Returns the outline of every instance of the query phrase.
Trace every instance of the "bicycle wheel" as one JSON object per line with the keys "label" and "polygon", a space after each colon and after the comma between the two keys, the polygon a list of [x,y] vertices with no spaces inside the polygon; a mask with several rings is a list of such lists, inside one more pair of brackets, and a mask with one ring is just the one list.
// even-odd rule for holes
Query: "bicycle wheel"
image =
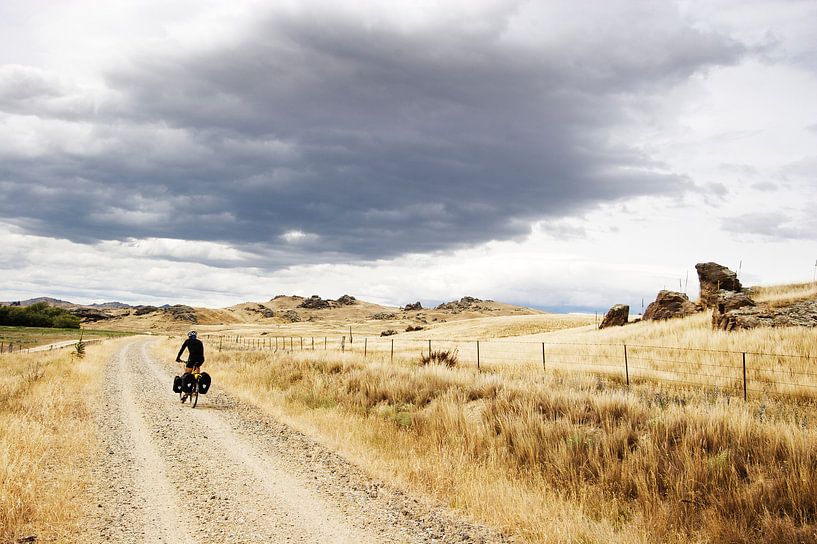
{"label": "bicycle wheel", "polygon": [[197,404],[199,394],[198,387],[198,380],[196,380],[193,385],[192,392],[191,390],[190,397],[190,402],[191,408],[195,408]]}

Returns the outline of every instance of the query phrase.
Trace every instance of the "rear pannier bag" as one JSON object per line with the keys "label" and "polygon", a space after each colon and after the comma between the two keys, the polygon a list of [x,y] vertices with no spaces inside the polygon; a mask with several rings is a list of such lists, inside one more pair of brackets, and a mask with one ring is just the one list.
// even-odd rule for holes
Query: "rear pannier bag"
{"label": "rear pannier bag", "polygon": [[176,393],[181,393],[182,391],[182,379],[179,375],[174,377],[173,386],[173,392]]}
{"label": "rear pannier bag", "polygon": [[205,394],[207,393],[210,387],[211,383],[211,376],[205,372],[200,375],[199,382],[199,389],[200,393]]}
{"label": "rear pannier bag", "polygon": [[191,373],[185,373],[182,379],[183,392],[187,393],[191,393],[193,389],[195,383],[195,379]]}

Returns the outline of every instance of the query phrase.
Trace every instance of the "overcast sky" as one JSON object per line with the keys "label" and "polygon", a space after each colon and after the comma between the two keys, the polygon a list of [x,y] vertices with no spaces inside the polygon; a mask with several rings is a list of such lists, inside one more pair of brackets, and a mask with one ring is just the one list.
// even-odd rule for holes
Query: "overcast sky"
{"label": "overcast sky", "polygon": [[79,302],[180,303],[216,307],[248,300],[264,301],[279,293],[336,297],[345,293],[380,303],[435,302],[469,295],[552,309],[599,309],[628,302],[636,313],[664,287],[698,294],[694,263],[713,260],[738,270],[745,284],[811,281],[817,254],[817,2],[788,0],[648,1],[361,1],[221,2],[217,1],[0,1],[0,301],[47,295]]}

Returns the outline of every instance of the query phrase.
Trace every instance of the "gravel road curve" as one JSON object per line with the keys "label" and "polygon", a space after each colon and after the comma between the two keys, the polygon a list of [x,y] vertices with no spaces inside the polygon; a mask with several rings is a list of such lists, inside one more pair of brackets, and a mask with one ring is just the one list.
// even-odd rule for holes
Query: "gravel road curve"
{"label": "gravel road curve", "polygon": [[96,417],[103,447],[93,462],[94,514],[88,518],[81,541],[91,543],[295,543],[506,542],[503,537],[486,528],[463,521],[448,510],[423,499],[414,498],[371,479],[346,460],[307,437],[219,390],[217,383],[195,409],[181,403],[170,387],[177,366],[152,359],[147,348],[152,339],[137,339],[123,346],[111,359],[105,369],[106,386]]}

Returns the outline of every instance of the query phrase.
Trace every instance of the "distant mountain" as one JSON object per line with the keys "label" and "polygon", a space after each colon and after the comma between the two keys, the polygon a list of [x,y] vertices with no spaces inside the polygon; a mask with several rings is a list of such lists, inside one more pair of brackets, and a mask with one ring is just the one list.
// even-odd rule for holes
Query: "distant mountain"
{"label": "distant mountain", "polygon": [[0,304],[10,306],[29,306],[38,303],[44,302],[56,307],[65,308],[73,308],[77,306],[76,304],[66,301],[49,297],[37,297],[35,298],[19,301],[2,302]]}
{"label": "distant mountain", "polygon": [[0,302],[0,305],[15,306],[29,306],[38,303],[44,302],[52,306],[69,309],[81,307],[85,307],[97,309],[125,309],[133,307],[122,302],[114,302],[96,303],[88,305],[84,305],[50,297],[37,297],[31,299],[16,301]]}

